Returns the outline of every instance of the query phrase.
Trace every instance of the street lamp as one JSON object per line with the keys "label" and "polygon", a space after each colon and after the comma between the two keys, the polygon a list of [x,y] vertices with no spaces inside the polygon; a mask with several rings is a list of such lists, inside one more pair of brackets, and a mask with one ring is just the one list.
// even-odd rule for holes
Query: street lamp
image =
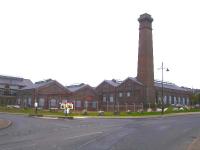
{"label": "street lamp", "polygon": [[162,64],[161,68],[158,68],[162,70],[162,83],[161,81],[162,87],[162,92],[161,90],[162,94],[161,96],[162,98],[162,114],[164,114],[164,105],[163,92],[163,70],[168,71],[169,71],[169,69],[164,67],[163,65],[163,61]]}

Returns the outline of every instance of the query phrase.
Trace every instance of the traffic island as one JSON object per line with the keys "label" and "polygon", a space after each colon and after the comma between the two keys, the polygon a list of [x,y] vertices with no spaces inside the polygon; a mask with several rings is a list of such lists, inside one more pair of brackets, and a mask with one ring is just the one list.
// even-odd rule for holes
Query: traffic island
{"label": "traffic island", "polygon": [[29,117],[43,117],[43,115],[41,114],[28,114]]}
{"label": "traffic island", "polygon": [[0,130],[3,129],[8,128],[12,123],[12,122],[8,120],[0,119]]}
{"label": "traffic island", "polygon": [[200,146],[200,136],[199,138],[195,138],[192,143],[188,146],[187,150],[199,150]]}
{"label": "traffic island", "polygon": [[60,116],[57,118],[62,119],[70,119],[71,120],[75,118],[72,116]]}

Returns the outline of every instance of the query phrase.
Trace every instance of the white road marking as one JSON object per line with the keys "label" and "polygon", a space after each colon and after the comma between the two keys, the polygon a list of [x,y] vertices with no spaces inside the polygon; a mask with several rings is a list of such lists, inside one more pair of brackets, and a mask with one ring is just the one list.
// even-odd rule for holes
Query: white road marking
{"label": "white road marking", "polygon": [[51,119],[54,120],[59,118],[51,117],[38,117],[36,118],[47,119]]}
{"label": "white road marking", "polygon": [[91,143],[96,141],[96,138],[95,138],[91,140],[90,140],[87,142],[79,146],[77,149],[80,149],[85,146]]}
{"label": "white road marking", "polygon": [[32,148],[36,146],[36,144],[34,142],[33,144],[25,145],[20,145],[9,148],[5,148],[4,150],[14,150],[20,148],[18,149],[27,148],[28,150],[28,147]]}
{"label": "white road marking", "polygon": [[93,133],[84,134],[76,136],[70,137],[65,138],[65,140],[68,140],[82,137],[87,136],[98,134],[104,133],[102,132],[91,132]]}

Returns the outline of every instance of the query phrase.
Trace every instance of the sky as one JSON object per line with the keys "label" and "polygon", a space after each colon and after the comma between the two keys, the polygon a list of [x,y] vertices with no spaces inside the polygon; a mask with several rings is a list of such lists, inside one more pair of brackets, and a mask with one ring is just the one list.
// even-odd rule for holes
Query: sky
{"label": "sky", "polygon": [[184,86],[192,88],[200,88],[199,76],[200,76],[199,62],[200,44],[199,38],[200,32],[200,21],[199,16],[200,12],[198,0],[164,0],[166,1],[157,0],[63,0],[0,0],[0,64],[0,74],[4,75],[20,77],[30,79],[34,82],[50,78],[56,80],[62,84],[67,85],[81,83],[86,83],[92,86],[96,86],[106,79],[114,79],[123,80],[129,77],[136,77],[137,73],[138,44],[139,34],[139,24],[137,20],[141,14],[148,13],[152,16],[154,20],[152,24],[153,28],[154,69],[154,78],[161,81],[161,70],[158,69],[163,62],[165,67],[169,68],[170,72],[164,72],[164,80],[174,83],[180,86]]}

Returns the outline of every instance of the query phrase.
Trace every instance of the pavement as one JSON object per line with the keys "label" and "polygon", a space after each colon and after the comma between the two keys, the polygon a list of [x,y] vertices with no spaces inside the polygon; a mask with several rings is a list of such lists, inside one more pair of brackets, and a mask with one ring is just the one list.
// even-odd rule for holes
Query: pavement
{"label": "pavement", "polygon": [[200,137],[197,138],[196,137],[190,145],[189,145],[187,150],[199,150],[200,148]]}
{"label": "pavement", "polygon": [[8,127],[13,123],[9,120],[1,119],[0,119],[0,130]]}
{"label": "pavement", "polygon": [[[163,115],[149,116],[113,116],[79,116],[73,117],[77,120],[84,119],[82,120],[93,119],[102,119],[104,123],[106,118],[106,120],[108,119],[121,120],[121,119],[125,120],[130,119],[158,119],[176,117],[180,116],[187,117],[195,115],[199,116],[200,112],[193,112],[191,113],[185,113],[167,114]],[[200,148],[200,135],[196,136],[192,136],[191,135],[192,139],[188,145],[186,149],[187,150],[199,150]],[[12,123],[9,118],[5,118],[7,119],[0,119],[0,130],[9,127]],[[34,117],[34,118],[48,119],[52,120],[56,119],[60,119],[59,117],[51,116],[44,116],[42,117]],[[100,131],[94,131],[90,133],[84,133],[83,136],[89,136],[93,136],[93,134],[101,134],[104,132]],[[78,138],[82,136],[76,135],[73,137],[69,137],[69,139],[74,138]],[[89,139],[89,143],[90,142],[94,142],[92,138],[91,141]],[[120,144],[117,146],[122,148]],[[5,113],[4,114],[8,114],[9,113]],[[127,133],[126,137],[128,135]],[[0,113],[1,114],[3,114],[3,113]],[[132,142],[128,143],[129,144]],[[13,113],[12,115],[14,115]],[[163,130],[162,128],[161,130]],[[120,136],[119,134],[118,136]],[[117,147],[116,149],[118,149]]]}
{"label": "pavement", "polygon": [[8,128],[0,131],[0,150],[36,150],[40,149],[45,150],[94,150],[131,150],[129,149],[138,150],[199,150],[200,126],[200,114],[192,115],[187,115],[168,117],[146,118],[114,119],[78,118],[72,120],[66,119],[57,119],[50,117],[45,117],[41,118],[35,117],[29,117],[26,115],[21,115],[5,114],[0,113],[0,118],[8,120],[12,120],[13,124]]}

